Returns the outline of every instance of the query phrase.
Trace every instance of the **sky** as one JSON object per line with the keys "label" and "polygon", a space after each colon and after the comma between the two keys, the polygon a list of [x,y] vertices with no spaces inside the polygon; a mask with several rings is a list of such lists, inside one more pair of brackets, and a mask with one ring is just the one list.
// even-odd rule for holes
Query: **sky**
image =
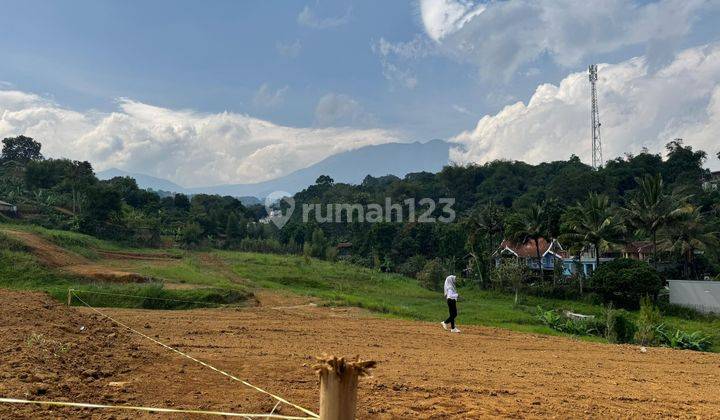
{"label": "sky", "polygon": [[372,144],[442,138],[455,144],[450,157],[457,163],[485,162],[494,159],[524,160],[533,163],[568,158],[572,153],[590,161],[589,94],[586,65],[599,62],[599,101],[604,157],[608,159],[645,149],[660,153],[667,141],[678,138],[709,153],[708,167],[720,168],[720,52],[720,0],[601,1],[531,0],[488,1],[450,0],[379,1],[264,0],[195,2],[181,0],[142,2],[83,0],[60,2],[0,0],[0,137],[27,134],[42,142],[45,156],[88,160],[99,170],[113,167],[166,178],[188,187],[269,180],[310,165],[330,155]]}

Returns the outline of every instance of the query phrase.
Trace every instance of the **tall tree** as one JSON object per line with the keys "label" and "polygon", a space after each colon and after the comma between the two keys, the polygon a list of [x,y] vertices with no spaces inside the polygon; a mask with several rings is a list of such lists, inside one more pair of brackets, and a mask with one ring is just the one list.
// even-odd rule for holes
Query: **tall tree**
{"label": "tall tree", "polygon": [[3,139],[2,153],[0,156],[0,161],[14,161],[22,164],[26,164],[30,161],[43,159],[41,152],[41,144],[29,137],[21,135],[16,137],[11,137]]}
{"label": "tall tree", "polygon": [[466,248],[470,256],[470,265],[477,273],[480,284],[486,284],[486,276],[489,266],[491,252],[498,246],[500,242],[498,238],[502,239],[504,214],[503,208],[493,204],[489,204],[476,209],[465,221],[465,227],[467,235]]}
{"label": "tall tree", "polygon": [[662,233],[659,246],[662,250],[674,253],[683,259],[683,276],[689,279],[694,273],[696,276],[694,260],[696,251],[706,251],[712,247],[717,247],[720,243],[720,232],[712,230],[704,215],[700,212],[700,208],[694,208],[691,212],[685,215]]}
{"label": "tall tree", "polygon": [[548,232],[548,219],[545,208],[544,203],[538,203],[519,213],[510,220],[506,229],[513,241],[523,244],[530,240],[534,242],[539,270],[542,270],[542,258],[540,250],[539,241],[542,237],[547,240]]}
{"label": "tall tree", "polygon": [[622,230],[621,226],[610,203],[608,195],[591,193],[585,201],[569,208],[564,216],[563,229],[563,236],[573,242],[580,243],[585,246],[592,246],[595,252],[596,268],[600,266],[600,253],[617,240]]}
{"label": "tall tree", "polygon": [[691,197],[678,191],[669,194],[664,191],[664,182],[658,173],[656,176],[647,175],[641,178],[635,178],[639,188],[632,194],[625,207],[621,208],[621,213],[626,222],[635,229],[635,234],[650,237],[653,244],[653,264],[657,270],[658,233],[661,229],[692,211],[692,206],[686,201]]}

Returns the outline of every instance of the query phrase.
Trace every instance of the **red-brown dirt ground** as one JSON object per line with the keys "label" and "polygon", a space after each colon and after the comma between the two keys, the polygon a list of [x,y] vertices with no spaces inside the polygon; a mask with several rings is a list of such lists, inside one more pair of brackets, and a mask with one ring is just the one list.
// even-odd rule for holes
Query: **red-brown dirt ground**
{"label": "red-brown dirt ground", "polygon": [[[357,355],[380,362],[372,377],[361,379],[358,412],[360,418],[473,418],[496,417],[527,418],[639,418],[644,417],[717,418],[720,408],[720,355],[656,348],[641,352],[638,346],[622,346],[590,343],[564,338],[524,334],[484,327],[466,326],[460,335],[447,333],[439,324],[377,318],[357,309],[320,307],[293,303],[284,306],[277,298],[260,307],[169,311],[106,309],[102,311],[159,340],[314,411],[318,408],[318,380],[312,368],[315,356],[325,353],[344,356]],[[89,308],[65,307],[42,294],[0,290],[0,395],[7,397],[262,413],[270,412],[276,403],[270,398],[175,354],[96,315]],[[174,418],[178,417],[120,411],[0,405],[0,418]],[[299,414],[294,408],[280,406],[280,414]]]}

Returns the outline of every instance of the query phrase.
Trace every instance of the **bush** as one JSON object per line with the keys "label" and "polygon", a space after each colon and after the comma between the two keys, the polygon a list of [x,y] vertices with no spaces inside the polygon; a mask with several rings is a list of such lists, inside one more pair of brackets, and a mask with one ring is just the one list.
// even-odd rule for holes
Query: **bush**
{"label": "bush", "polygon": [[586,319],[582,320],[578,319],[571,319],[561,315],[552,310],[545,311],[542,307],[538,307],[538,313],[536,317],[544,324],[555,330],[566,333],[580,336],[597,335],[602,335],[605,327],[603,322],[593,319]]}
{"label": "bush", "polygon": [[630,309],[636,309],[641,298],[647,295],[655,298],[664,284],[660,276],[647,262],[629,259],[617,259],[601,265],[590,278],[589,285],[590,289],[601,296],[606,303],[611,303],[617,306]]}
{"label": "bush", "polygon": [[414,278],[422,271],[426,264],[427,260],[424,256],[420,255],[414,255],[398,266],[397,271],[401,274],[405,276]]}
{"label": "bush", "polygon": [[445,276],[445,270],[440,259],[436,258],[435,259],[428,261],[421,272],[417,276],[419,282],[421,286],[431,290],[439,291],[443,288]]}
{"label": "bush", "polygon": [[710,337],[699,331],[696,331],[691,333],[681,330],[676,330],[672,332],[666,329],[664,325],[660,324],[656,329],[657,336],[658,336],[662,345],[678,349],[686,349],[698,351],[708,351],[712,345]]}
{"label": "bush", "polygon": [[605,316],[605,336],[608,342],[617,344],[634,342],[633,341],[637,328],[625,310],[616,310],[611,307],[606,309]]}
{"label": "bush", "polygon": [[637,322],[637,330],[635,334],[635,341],[643,345],[657,345],[658,339],[656,332],[658,327],[661,323],[661,315],[659,310],[653,303],[649,296],[644,296],[640,302],[640,309]]}
{"label": "bush", "polygon": [[203,232],[202,227],[198,223],[194,222],[190,222],[185,225],[180,232],[180,242],[183,246],[187,248],[191,248],[198,245],[201,241]]}

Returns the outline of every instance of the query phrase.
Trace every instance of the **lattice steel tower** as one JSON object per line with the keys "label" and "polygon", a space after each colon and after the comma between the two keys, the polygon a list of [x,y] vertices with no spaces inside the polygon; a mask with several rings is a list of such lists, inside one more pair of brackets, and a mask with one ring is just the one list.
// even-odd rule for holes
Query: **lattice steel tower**
{"label": "lattice steel tower", "polygon": [[597,65],[593,64],[589,66],[589,79],[591,86],[591,119],[592,153],[592,168],[597,169],[603,165],[602,148],[600,129],[601,123],[600,123],[597,99],[596,83],[598,79],[597,72]]}

